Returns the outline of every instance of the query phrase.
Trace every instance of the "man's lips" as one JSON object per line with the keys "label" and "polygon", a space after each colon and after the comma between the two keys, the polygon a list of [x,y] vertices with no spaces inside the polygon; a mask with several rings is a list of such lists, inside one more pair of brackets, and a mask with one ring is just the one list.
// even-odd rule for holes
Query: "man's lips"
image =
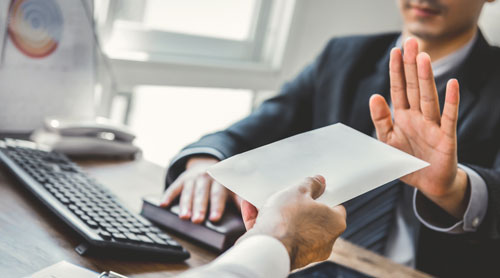
{"label": "man's lips", "polygon": [[432,8],[427,6],[413,5],[409,8],[418,16],[423,17],[429,17],[438,15],[442,12],[438,9]]}

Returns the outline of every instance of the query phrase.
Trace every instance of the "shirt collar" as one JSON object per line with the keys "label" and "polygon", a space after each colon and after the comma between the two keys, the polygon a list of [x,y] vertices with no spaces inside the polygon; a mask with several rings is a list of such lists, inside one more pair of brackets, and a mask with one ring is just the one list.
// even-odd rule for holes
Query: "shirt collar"
{"label": "shirt collar", "polygon": [[[442,58],[435,61],[431,64],[435,78],[439,77],[445,74],[450,72],[459,66],[463,62],[465,61],[478,37],[477,32],[474,37],[465,45],[459,49],[452,53]],[[402,40],[402,35],[400,35],[396,42],[396,47],[402,48],[403,43]]]}

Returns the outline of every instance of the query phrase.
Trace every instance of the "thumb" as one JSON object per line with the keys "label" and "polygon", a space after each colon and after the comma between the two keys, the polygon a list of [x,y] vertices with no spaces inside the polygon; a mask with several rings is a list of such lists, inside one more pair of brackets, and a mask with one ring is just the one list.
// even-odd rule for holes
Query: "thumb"
{"label": "thumb", "polygon": [[320,175],[315,175],[317,176],[306,178],[305,182],[300,185],[299,190],[300,193],[309,195],[311,198],[316,199],[318,198],[324,193],[326,185],[326,181],[324,177]]}
{"label": "thumb", "polygon": [[381,95],[375,94],[370,98],[369,105],[371,118],[374,125],[376,129],[377,136],[380,141],[385,142],[387,141],[388,134],[389,134],[393,127],[390,108],[385,100]]}

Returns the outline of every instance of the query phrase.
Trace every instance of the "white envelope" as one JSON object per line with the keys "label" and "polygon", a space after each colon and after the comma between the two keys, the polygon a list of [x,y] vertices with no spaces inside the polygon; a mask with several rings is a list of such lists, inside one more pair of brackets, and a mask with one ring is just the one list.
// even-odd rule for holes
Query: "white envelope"
{"label": "white envelope", "polygon": [[326,205],[333,206],[337,205],[403,176],[428,166],[428,163],[390,146],[342,124],[338,123],[333,125],[307,132],[284,139],[229,158],[210,167],[207,171],[214,179],[258,208],[262,207],[269,196],[287,187],[296,185],[306,178],[319,174],[326,178],[326,189],[324,193],[318,200]]}

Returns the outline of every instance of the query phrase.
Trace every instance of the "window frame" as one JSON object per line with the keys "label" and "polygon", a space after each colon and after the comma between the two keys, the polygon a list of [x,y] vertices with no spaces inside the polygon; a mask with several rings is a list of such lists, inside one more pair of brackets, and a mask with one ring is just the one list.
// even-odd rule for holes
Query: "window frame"
{"label": "window frame", "polygon": [[[250,32],[249,39],[242,41],[177,33],[165,31],[149,30],[136,24],[128,24],[124,22],[116,21],[118,8],[120,4],[119,0],[107,0],[106,4],[101,4],[101,10],[95,13],[101,18],[97,19],[100,34],[103,39],[106,54],[112,58],[128,60],[140,60],[158,62],[168,62],[173,60],[178,63],[183,57],[189,60],[197,59],[226,62],[259,63],[265,62],[263,53],[266,46],[272,14],[272,6],[281,0],[257,0]],[[144,14],[144,4],[140,13]],[[142,17],[137,20],[142,22]]]}

